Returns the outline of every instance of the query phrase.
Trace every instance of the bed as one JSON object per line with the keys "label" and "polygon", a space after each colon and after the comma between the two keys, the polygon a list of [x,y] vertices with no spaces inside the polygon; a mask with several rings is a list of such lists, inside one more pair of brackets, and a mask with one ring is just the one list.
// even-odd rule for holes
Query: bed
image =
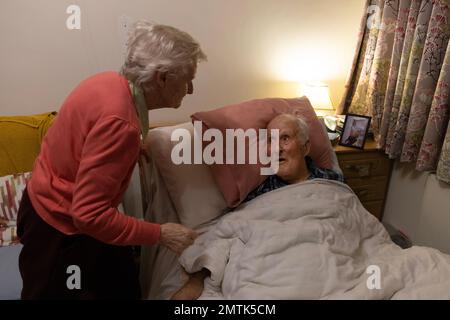
{"label": "bed", "polygon": [[146,143],[150,156],[148,182],[150,186],[149,207],[145,215],[146,220],[159,223],[172,222],[182,223],[195,229],[200,235],[192,245],[179,258],[161,246],[141,248],[141,281],[144,299],[169,299],[187,280],[187,273],[196,272],[205,267],[211,271],[211,277],[205,279],[205,287],[200,299],[414,299],[450,299],[450,257],[432,248],[414,246],[404,250],[394,243],[381,223],[364,208],[358,198],[346,184],[334,181],[318,179],[288,186],[265,194],[242,205],[230,212],[226,210],[227,204],[208,166],[204,165],[173,165],[170,160],[170,152],[176,142],[170,140],[171,134],[175,129],[183,128],[192,132],[192,123],[185,123],[178,126],[156,128],[149,132]]}

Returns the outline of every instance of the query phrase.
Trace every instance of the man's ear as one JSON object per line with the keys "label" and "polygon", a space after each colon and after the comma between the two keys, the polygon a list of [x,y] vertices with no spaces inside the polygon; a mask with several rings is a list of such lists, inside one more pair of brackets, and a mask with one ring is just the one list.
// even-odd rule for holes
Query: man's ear
{"label": "man's ear", "polygon": [[167,76],[167,72],[156,71],[154,77],[156,83],[159,88],[163,88],[166,86]]}
{"label": "man's ear", "polygon": [[309,155],[310,149],[311,143],[310,145],[310,140],[309,140],[304,144],[303,149],[304,147],[304,156],[305,156]]}

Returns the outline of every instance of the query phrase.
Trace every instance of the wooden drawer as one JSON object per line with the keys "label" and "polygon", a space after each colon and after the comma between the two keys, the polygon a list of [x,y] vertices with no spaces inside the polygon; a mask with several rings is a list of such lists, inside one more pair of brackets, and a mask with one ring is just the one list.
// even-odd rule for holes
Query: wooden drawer
{"label": "wooden drawer", "polygon": [[336,145],[335,150],[338,158],[339,164],[344,174],[347,183],[359,198],[363,206],[372,214],[380,220],[382,219],[386,194],[388,187],[393,161],[386,156],[383,151],[378,150],[376,142],[369,138],[363,150],[359,150]]}
{"label": "wooden drawer", "polygon": [[347,183],[352,189],[361,201],[362,202],[366,201],[383,200],[385,196],[389,180],[388,176],[382,176],[380,177],[373,177],[361,178],[347,179]]}
{"label": "wooden drawer", "polygon": [[339,164],[343,172],[346,179],[366,177],[379,176],[388,176],[390,172],[391,161],[379,153],[374,152],[372,153],[350,154],[341,154],[338,156]]}
{"label": "wooden drawer", "polygon": [[368,211],[378,219],[381,221],[383,213],[384,205],[384,200],[380,200],[378,201],[368,201],[362,202],[362,204],[367,211]]}

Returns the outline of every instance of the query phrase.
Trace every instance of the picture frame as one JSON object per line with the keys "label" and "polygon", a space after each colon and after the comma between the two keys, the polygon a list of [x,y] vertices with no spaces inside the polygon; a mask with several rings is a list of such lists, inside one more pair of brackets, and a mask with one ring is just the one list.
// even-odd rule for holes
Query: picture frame
{"label": "picture frame", "polygon": [[344,125],[341,136],[339,141],[339,145],[352,148],[363,149],[366,141],[372,118],[368,116],[355,114],[347,114],[345,120]]}

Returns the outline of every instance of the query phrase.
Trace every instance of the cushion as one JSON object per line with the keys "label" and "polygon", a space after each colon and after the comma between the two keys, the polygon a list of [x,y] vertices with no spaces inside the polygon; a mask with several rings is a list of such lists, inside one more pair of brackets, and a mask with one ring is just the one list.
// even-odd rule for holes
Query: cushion
{"label": "cushion", "polygon": [[0,218],[4,219],[8,221],[16,221],[17,217],[17,214],[22,196],[23,191],[26,186],[27,181],[31,178],[31,172],[27,172],[25,173],[17,174],[0,177]]}
{"label": "cushion", "polygon": [[18,241],[16,230],[16,226],[17,214],[22,196],[23,191],[26,186],[27,181],[31,178],[31,172],[24,173],[0,177],[0,246],[5,246],[17,243]]}
{"label": "cushion", "polygon": [[191,145],[193,147],[194,131],[192,123],[188,122],[177,126],[157,128],[149,131],[145,141],[145,147],[159,172],[168,190],[179,219],[180,223],[194,229],[216,218],[222,214],[227,207],[226,202],[216,184],[209,168],[206,164],[197,165],[193,164],[187,164],[175,165],[171,159],[172,148],[180,142],[171,140],[171,134],[176,129],[181,129],[189,132]]}
{"label": "cushion", "polygon": [[[193,121],[201,121],[206,129],[219,129],[225,135],[225,130],[241,128],[245,130],[252,128],[257,129],[265,129],[270,121],[277,115],[283,113],[290,113],[302,117],[309,126],[311,147],[309,155],[319,167],[330,168],[338,167],[334,151],[328,138],[326,131],[317,117],[313,108],[306,97],[292,99],[274,98],[254,100],[227,106],[215,110],[195,113],[192,117]],[[260,174],[261,165],[213,164],[211,168],[214,179],[218,185],[229,207],[237,207],[251,191],[263,182],[267,178]]]}
{"label": "cushion", "polygon": [[11,225],[8,224],[4,225],[0,222],[0,247],[3,247],[12,245],[20,243],[17,233],[16,225],[15,224]]}

